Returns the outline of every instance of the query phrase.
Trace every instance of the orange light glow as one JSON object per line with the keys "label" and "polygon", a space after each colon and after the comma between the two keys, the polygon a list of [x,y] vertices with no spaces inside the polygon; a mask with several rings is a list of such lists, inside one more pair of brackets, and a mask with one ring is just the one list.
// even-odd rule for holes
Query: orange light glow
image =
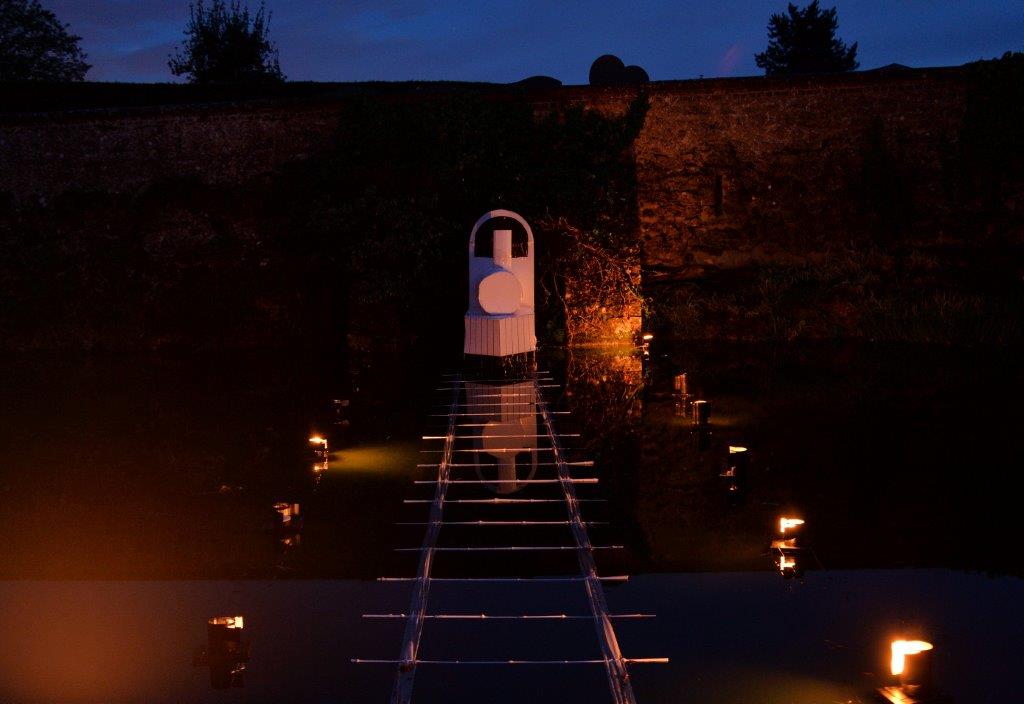
{"label": "orange light glow", "polygon": [[209,625],[223,625],[230,629],[244,629],[244,621],[243,616],[239,615],[237,616],[229,616],[213,617],[208,620]]}
{"label": "orange light glow", "polygon": [[796,570],[796,561],[795,557],[789,557],[784,554],[779,555],[778,567],[780,572],[784,573],[788,570]]}
{"label": "orange light glow", "polygon": [[642,337],[643,341],[648,342],[649,342],[654,339],[654,335],[650,333],[644,333]]}
{"label": "orange light glow", "polygon": [[785,535],[787,531],[792,528],[795,528],[805,523],[804,519],[784,517],[779,518],[779,533]]}
{"label": "orange light glow", "polygon": [[309,438],[309,443],[316,444],[324,446],[326,449],[327,443],[327,439],[319,435],[314,435]]}
{"label": "orange light glow", "polygon": [[933,645],[929,642],[917,640],[896,640],[891,643],[891,672],[893,676],[898,676],[904,673],[906,665],[906,656],[911,655],[915,655],[932,649]]}
{"label": "orange light glow", "polygon": [[730,455],[734,454],[738,454],[742,453],[747,452],[747,448],[740,446],[729,446],[728,451]]}

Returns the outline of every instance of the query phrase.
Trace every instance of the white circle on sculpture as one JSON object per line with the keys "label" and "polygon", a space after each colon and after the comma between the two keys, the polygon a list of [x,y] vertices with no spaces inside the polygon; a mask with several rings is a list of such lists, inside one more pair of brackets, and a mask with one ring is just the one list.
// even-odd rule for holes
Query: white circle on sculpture
{"label": "white circle on sculpture", "polygon": [[480,282],[478,292],[478,300],[482,309],[489,314],[494,315],[513,314],[519,309],[522,296],[522,286],[516,277],[508,271],[498,271],[487,276]]}

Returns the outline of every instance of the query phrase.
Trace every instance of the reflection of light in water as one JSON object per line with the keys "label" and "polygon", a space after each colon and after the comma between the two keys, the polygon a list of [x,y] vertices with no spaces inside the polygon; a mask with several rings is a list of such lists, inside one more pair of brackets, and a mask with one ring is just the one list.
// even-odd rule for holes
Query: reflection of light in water
{"label": "reflection of light in water", "polygon": [[[496,469],[496,481],[487,487],[498,494],[510,494],[521,490],[519,470],[521,460],[526,460],[528,472],[526,479],[534,477],[537,466],[538,426],[536,410],[536,387],[532,381],[500,385],[466,383],[466,400],[468,407],[481,409],[473,413],[472,422],[482,425],[480,433],[474,440],[477,476],[485,482],[484,470],[491,467]],[[519,451],[508,451],[514,447]]]}
{"label": "reflection of light in water", "polygon": [[340,471],[348,473],[399,474],[407,474],[417,463],[422,461],[418,444],[407,442],[388,442],[390,443],[359,445],[338,450],[331,453],[326,467],[332,474]]}
{"label": "reflection of light in water", "polygon": [[915,655],[932,649],[933,645],[929,642],[918,640],[896,640],[891,643],[891,658],[890,667],[892,675],[897,676],[904,674],[906,666],[906,656],[911,655]]}
{"label": "reflection of light in water", "polygon": [[676,395],[684,399],[688,396],[688,381],[686,373],[681,373],[674,376],[673,383],[673,388]]}

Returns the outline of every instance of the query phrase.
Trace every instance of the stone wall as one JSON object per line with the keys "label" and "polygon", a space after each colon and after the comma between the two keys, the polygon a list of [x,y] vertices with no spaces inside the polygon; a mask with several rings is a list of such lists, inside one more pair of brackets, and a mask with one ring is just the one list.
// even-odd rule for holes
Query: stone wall
{"label": "stone wall", "polygon": [[100,110],[78,113],[12,117],[0,120],[0,192],[18,202],[33,198],[49,198],[71,191],[98,192],[117,194],[139,191],[155,181],[187,177],[211,184],[238,183],[264,174],[287,162],[303,158],[325,146],[334,135],[339,120],[340,104],[322,104],[281,106],[240,104],[227,106],[195,106],[125,110]]}
{"label": "stone wall", "polygon": [[[965,108],[963,74],[959,69],[933,70],[790,79],[692,82],[652,87],[647,125],[636,145],[641,231],[645,249],[644,264],[655,273],[667,269],[674,275],[699,276],[710,268],[728,268],[804,258],[833,244],[887,225],[905,223],[921,233],[938,234],[934,227],[948,211],[944,161],[956,143]],[[883,218],[902,218],[899,223],[880,223]]]}
{"label": "stone wall", "polygon": [[[618,116],[643,92],[651,105],[642,131],[629,156],[635,164],[640,261],[626,262],[626,278],[634,282],[642,269],[644,288],[663,282],[704,282],[721,273],[823,261],[833,249],[855,240],[890,248],[895,238],[972,244],[973,233],[951,201],[951,165],[965,111],[966,78],[963,69],[930,69],[785,79],[747,78],[652,83],[642,89],[573,87],[530,92],[497,87],[481,93],[496,101],[527,101],[538,118],[579,105]],[[214,186],[224,198],[205,206],[204,229],[245,231],[239,236],[258,245],[262,229],[287,226],[259,224],[258,187],[286,166],[323,151],[344,128],[346,97],[307,99],[0,115],[0,224],[46,226],[48,204],[60,200],[64,226],[75,224],[74,248],[89,251],[88,221],[102,227],[106,205],[121,195],[134,197],[167,181]],[[641,320],[639,302],[569,295],[567,339],[600,343],[603,329],[612,343],[634,338]],[[413,92],[376,96],[383,111],[394,101],[430,101],[435,94]],[[190,196],[186,192],[174,204],[188,226]],[[173,240],[174,223],[169,219],[160,231]],[[119,213],[128,229],[137,213]],[[246,183],[245,195],[231,198],[231,191]]]}

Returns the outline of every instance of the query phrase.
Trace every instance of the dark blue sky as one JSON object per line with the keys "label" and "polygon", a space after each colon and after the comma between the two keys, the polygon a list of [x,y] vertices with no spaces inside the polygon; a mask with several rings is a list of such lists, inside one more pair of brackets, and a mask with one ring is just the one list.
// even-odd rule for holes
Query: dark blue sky
{"label": "dark blue sky", "polygon": [[[654,80],[720,76],[758,75],[752,54],[765,48],[768,15],[785,8],[785,0],[742,0],[594,2],[552,0],[437,2],[408,0],[266,0],[273,15],[270,33],[279,46],[281,67],[290,79],[336,81],[434,79],[509,82],[534,74],[552,75],[568,84],[585,83],[591,61],[602,53],[615,53],[628,64],[641,64]],[[995,57],[1007,50],[1024,50],[1024,0],[837,0],[841,37],[848,42],[858,41],[862,69],[898,62],[912,66],[958,65],[974,59]],[[119,81],[171,81],[166,62],[187,20],[187,0],[41,0],[78,34],[93,66],[88,79]]]}

